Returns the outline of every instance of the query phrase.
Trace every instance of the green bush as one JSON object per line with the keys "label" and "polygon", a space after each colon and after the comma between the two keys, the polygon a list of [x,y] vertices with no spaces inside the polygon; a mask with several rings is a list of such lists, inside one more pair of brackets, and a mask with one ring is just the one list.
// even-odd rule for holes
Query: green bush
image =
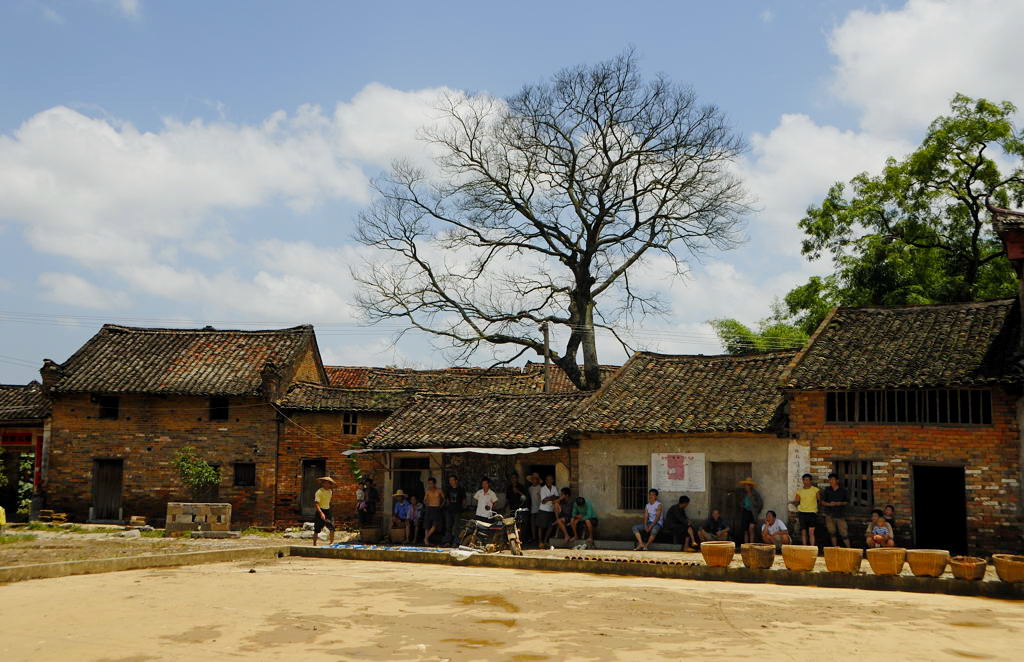
{"label": "green bush", "polygon": [[194,497],[199,495],[219,482],[219,472],[200,456],[194,447],[186,446],[177,452],[172,464],[177,470],[182,481],[192,492]]}

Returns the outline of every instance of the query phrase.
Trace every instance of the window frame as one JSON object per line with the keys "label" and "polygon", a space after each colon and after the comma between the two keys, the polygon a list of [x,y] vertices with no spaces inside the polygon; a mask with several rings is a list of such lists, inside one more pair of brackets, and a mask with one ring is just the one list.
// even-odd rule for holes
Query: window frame
{"label": "window frame", "polygon": [[[832,470],[838,477],[840,486],[846,489],[849,501],[846,508],[848,513],[868,515],[875,507],[874,496],[874,463],[878,459],[868,458],[850,458],[844,457],[831,459]],[[851,466],[855,463],[863,464],[855,471],[851,471]],[[861,497],[865,492],[868,496],[867,503]],[[856,481],[862,482],[858,487]]]}
{"label": "window frame", "polygon": [[343,412],[342,417],[342,434],[349,435],[358,435],[359,423],[359,416],[358,412]]}
{"label": "window frame", "polygon": [[[631,512],[642,511],[647,501],[648,483],[650,479],[650,465],[618,465],[617,496],[617,502],[618,510]],[[637,483],[637,475],[642,471],[642,480]]]}
{"label": "window frame", "polygon": [[101,420],[118,420],[120,412],[120,397],[115,395],[100,395],[95,396],[98,407],[97,418]]}
{"label": "window frame", "polygon": [[[249,461],[240,461],[238,462],[233,462],[233,479],[232,486],[237,487],[255,487],[257,478],[256,463]],[[240,482],[239,477],[239,469],[245,466],[247,471],[251,469],[251,482]]]}
{"label": "window frame", "polygon": [[226,421],[230,420],[230,399],[226,396],[211,396],[209,399],[209,404],[208,419],[211,421]]}
{"label": "window frame", "polygon": [[993,390],[989,388],[945,388],[941,389],[893,389],[829,390],[825,392],[825,423],[831,425],[935,425],[965,427],[991,427],[994,423],[994,403]]}

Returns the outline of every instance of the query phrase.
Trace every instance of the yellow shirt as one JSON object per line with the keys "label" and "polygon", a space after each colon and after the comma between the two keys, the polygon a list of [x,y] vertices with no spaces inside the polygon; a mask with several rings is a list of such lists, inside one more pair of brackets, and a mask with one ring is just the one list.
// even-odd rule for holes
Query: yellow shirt
{"label": "yellow shirt", "polygon": [[6,525],[6,517],[5,510],[1,505],[0,507],[0,527]]}
{"label": "yellow shirt", "polygon": [[817,496],[819,492],[819,488],[814,486],[807,488],[801,488],[796,491],[800,502],[798,506],[798,512],[815,513],[818,511],[818,503]]}
{"label": "yellow shirt", "polygon": [[315,494],[315,502],[319,505],[322,510],[330,510],[333,491],[322,488],[319,488]]}

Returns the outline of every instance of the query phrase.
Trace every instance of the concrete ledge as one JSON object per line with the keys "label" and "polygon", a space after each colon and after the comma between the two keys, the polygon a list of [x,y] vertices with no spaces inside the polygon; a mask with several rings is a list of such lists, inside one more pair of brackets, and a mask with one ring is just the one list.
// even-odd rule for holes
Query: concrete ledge
{"label": "concrete ledge", "polygon": [[797,572],[786,570],[754,570],[743,567],[716,568],[697,563],[646,560],[634,562],[617,560],[587,560],[533,556],[517,557],[505,554],[476,554],[460,561],[448,553],[292,546],[291,556],[305,557],[435,564],[564,572],[571,572],[732,582],[897,591],[1024,600],[1024,583],[1011,584],[994,580],[970,581],[952,579],[864,574],[850,575],[826,572]]}
{"label": "concrete ledge", "polygon": [[290,546],[263,546],[190,552],[98,559],[0,567],[0,584],[33,579],[55,578],[73,575],[101,573],[158,567],[166,567],[249,560],[258,560],[280,558],[290,554]]}

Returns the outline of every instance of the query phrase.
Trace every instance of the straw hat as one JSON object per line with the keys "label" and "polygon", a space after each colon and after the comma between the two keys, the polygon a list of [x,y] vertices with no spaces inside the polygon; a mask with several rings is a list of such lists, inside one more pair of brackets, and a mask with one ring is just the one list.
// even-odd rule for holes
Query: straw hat
{"label": "straw hat", "polygon": [[740,486],[741,485],[745,485],[756,486],[756,482],[751,478],[753,477],[749,477],[744,480],[739,481]]}
{"label": "straw hat", "polygon": [[408,495],[406,495],[403,490],[399,489],[392,495],[393,497],[402,496],[404,497]]}
{"label": "straw hat", "polygon": [[336,481],[332,478],[328,476],[318,477],[318,481],[323,482],[329,483],[332,487],[336,486]]}

